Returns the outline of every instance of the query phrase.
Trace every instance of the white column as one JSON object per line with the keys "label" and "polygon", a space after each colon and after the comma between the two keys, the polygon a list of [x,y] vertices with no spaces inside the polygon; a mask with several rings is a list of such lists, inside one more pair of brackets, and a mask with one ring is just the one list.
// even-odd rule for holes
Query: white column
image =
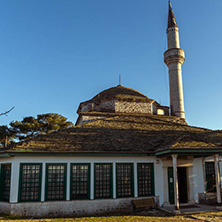
{"label": "white column", "polygon": [[193,175],[194,175],[193,170],[193,166],[189,166],[188,169],[188,181],[189,179],[188,184],[188,203],[192,203],[196,202],[194,200],[194,183],[193,178],[194,180]]}
{"label": "white column", "polygon": [[173,163],[173,167],[174,183],[174,194],[175,210],[178,211],[179,209],[179,198],[178,185],[177,170],[177,156],[175,153],[174,155],[170,155],[172,156]]}
{"label": "white column", "polygon": [[217,204],[220,205],[221,205],[221,197],[220,182],[220,178],[218,164],[218,156],[220,155],[216,154],[215,153],[214,158],[215,174],[216,184],[217,200]]}
{"label": "white column", "polygon": [[15,161],[13,161],[11,167],[11,176],[10,193],[10,201],[8,202],[13,203],[19,202],[18,201],[18,196],[19,182],[19,178],[20,172],[19,174],[20,166],[19,162]]}
{"label": "white column", "polygon": [[169,200],[169,193],[168,178],[168,174],[167,170],[168,168],[164,166],[162,169],[163,171],[163,177],[164,193],[164,204],[165,206],[170,205]]}
{"label": "white column", "polygon": [[114,161],[113,166],[113,198],[116,198],[116,164]]}
{"label": "white column", "polygon": [[91,163],[91,167],[90,180],[90,199],[94,199],[94,163],[95,162]]}
{"label": "white column", "polygon": [[221,175],[222,169],[222,164],[221,160],[222,162],[221,157],[219,160],[218,158],[219,165],[220,179],[220,186],[222,189],[222,182],[221,184],[222,178],[222,173]]}
{"label": "white column", "polygon": [[205,166],[205,159],[203,156],[202,161],[203,174],[204,188],[204,193],[206,193],[206,179]]}
{"label": "white column", "polygon": [[70,170],[71,166],[70,168],[70,163],[67,163],[67,177],[66,192],[66,200],[70,200],[70,176],[71,178],[70,174]]}
{"label": "white column", "polygon": [[137,168],[137,164],[138,163],[134,162],[134,197],[138,197],[138,181]]}
{"label": "white column", "polygon": [[42,166],[42,178],[41,193],[41,201],[43,202],[45,199],[45,184],[46,170],[46,163],[43,163]]}

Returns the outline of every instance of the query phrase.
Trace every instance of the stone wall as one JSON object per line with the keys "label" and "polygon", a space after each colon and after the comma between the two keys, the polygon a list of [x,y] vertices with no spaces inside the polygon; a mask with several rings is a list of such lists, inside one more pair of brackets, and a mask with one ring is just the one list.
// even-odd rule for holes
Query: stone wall
{"label": "stone wall", "polygon": [[81,118],[80,120],[79,118],[78,125],[83,124],[89,122],[90,122],[101,119],[105,118],[105,116],[101,116],[89,115],[82,115]]}
{"label": "stone wall", "polygon": [[107,112],[115,112],[115,105],[116,101],[114,100],[110,100],[112,101],[107,101],[101,102],[97,109],[96,110],[96,111]]}
{"label": "stone wall", "polygon": [[10,212],[11,204],[10,204],[6,202],[0,202],[0,214],[10,214]]}
{"label": "stone wall", "polygon": [[92,103],[89,103],[85,105],[81,107],[80,113],[81,112],[87,112],[92,111],[93,106]]}
{"label": "stone wall", "polygon": [[[119,199],[112,199],[90,200],[68,201],[56,201],[40,202],[36,202],[16,203],[10,204],[10,213],[8,210],[4,211],[2,207],[5,203],[0,202],[1,213],[9,213],[15,216],[24,216],[37,218],[50,217],[74,217],[98,215],[117,214],[125,214],[132,213],[133,211],[132,199],[144,199],[142,198],[123,198]],[[159,201],[158,197],[154,197],[156,205],[158,205]]]}
{"label": "stone wall", "polygon": [[[91,112],[96,111],[94,112],[99,112],[118,113],[140,113],[145,114],[158,115],[158,109],[160,113],[159,115],[169,115],[169,107],[165,106],[157,106],[151,102],[140,102],[126,101],[110,100],[108,101],[103,101],[98,104],[92,103],[88,103],[82,106],[78,113]],[[160,111],[161,108],[161,113]]]}
{"label": "stone wall", "polygon": [[112,101],[105,101],[98,104],[93,103],[89,103],[81,107],[80,113],[81,112],[89,112],[93,111],[100,112],[115,112],[115,102],[117,101],[113,100],[110,100]]}
{"label": "stone wall", "polygon": [[130,113],[141,113],[152,114],[152,104],[150,103],[135,102],[119,101],[115,103],[115,112]]}

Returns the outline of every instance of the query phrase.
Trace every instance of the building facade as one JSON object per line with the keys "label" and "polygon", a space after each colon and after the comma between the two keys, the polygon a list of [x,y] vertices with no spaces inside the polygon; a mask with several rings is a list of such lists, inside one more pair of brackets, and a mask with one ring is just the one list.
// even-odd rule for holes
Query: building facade
{"label": "building facade", "polygon": [[119,85],[103,91],[91,99],[80,104],[77,112],[79,116],[75,127],[44,135],[40,135],[33,139],[9,146],[5,149],[0,150],[0,164],[1,168],[0,181],[0,213],[23,216],[42,217],[77,216],[97,215],[111,213],[129,213],[133,211],[132,200],[136,199],[153,198],[157,206],[175,206],[175,212],[179,213],[181,203],[213,203],[221,206],[220,175],[219,171],[222,167],[220,163],[220,155],[222,151],[222,132],[189,126],[185,119],[183,96],[181,67],[185,58],[183,49],[180,50],[178,28],[171,5],[169,5],[169,12],[167,33],[168,41],[168,49],[164,55],[164,60],[169,68],[170,94],[170,107],[162,106],[154,100],[135,90]]}

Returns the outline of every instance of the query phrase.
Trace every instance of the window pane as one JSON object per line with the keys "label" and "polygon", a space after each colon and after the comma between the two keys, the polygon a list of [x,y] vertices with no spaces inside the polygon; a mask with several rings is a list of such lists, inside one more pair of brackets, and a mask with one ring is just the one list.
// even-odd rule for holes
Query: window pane
{"label": "window pane", "polygon": [[138,164],[138,195],[141,196],[149,196],[154,195],[154,182],[152,176],[153,178],[153,164],[146,163],[144,164]]}
{"label": "window pane", "polygon": [[66,195],[65,196],[66,186],[66,165],[63,164],[59,165],[47,164],[47,172],[46,185],[47,183],[46,198],[48,200],[64,200]]}
{"label": "window pane", "polygon": [[21,164],[21,176],[20,195],[20,201],[40,201],[41,182],[41,164]]}
{"label": "window pane", "polygon": [[205,164],[206,180],[206,192],[216,192],[216,187],[215,172],[214,162],[206,162]]}
{"label": "window pane", "polygon": [[10,189],[11,173],[11,164],[2,164],[1,167],[1,179],[0,177],[1,185],[1,200],[4,201],[9,201],[10,193]]}
{"label": "window pane", "polygon": [[71,167],[71,180],[72,184],[71,189],[71,199],[89,199],[90,180],[89,176],[90,174],[90,165],[88,164],[73,164]]}
{"label": "window pane", "polygon": [[112,164],[95,164],[95,198],[111,198],[112,196]]}
{"label": "window pane", "polygon": [[116,168],[117,172],[117,197],[129,197],[133,196],[133,164],[117,164]]}

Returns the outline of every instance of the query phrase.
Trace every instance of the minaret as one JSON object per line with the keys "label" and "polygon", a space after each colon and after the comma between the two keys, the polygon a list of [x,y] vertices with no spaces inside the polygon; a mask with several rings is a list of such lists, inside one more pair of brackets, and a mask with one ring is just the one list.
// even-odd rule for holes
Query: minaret
{"label": "minaret", "polygon": [[182,77],[182,72],[181,68],[183,63],[184,63],[185,57],[184,50],[180,49],[179,36],[179,31],[172,8],[170,1],[169,2],[169,7],[168,24],[167,31],[168,49],[164,54],[164,61],[168,67],[169,71],[169,75],[170,95],[170,103],[171,115],[174,116],[178,116],[185,119],[184,104],[183,94]]}

